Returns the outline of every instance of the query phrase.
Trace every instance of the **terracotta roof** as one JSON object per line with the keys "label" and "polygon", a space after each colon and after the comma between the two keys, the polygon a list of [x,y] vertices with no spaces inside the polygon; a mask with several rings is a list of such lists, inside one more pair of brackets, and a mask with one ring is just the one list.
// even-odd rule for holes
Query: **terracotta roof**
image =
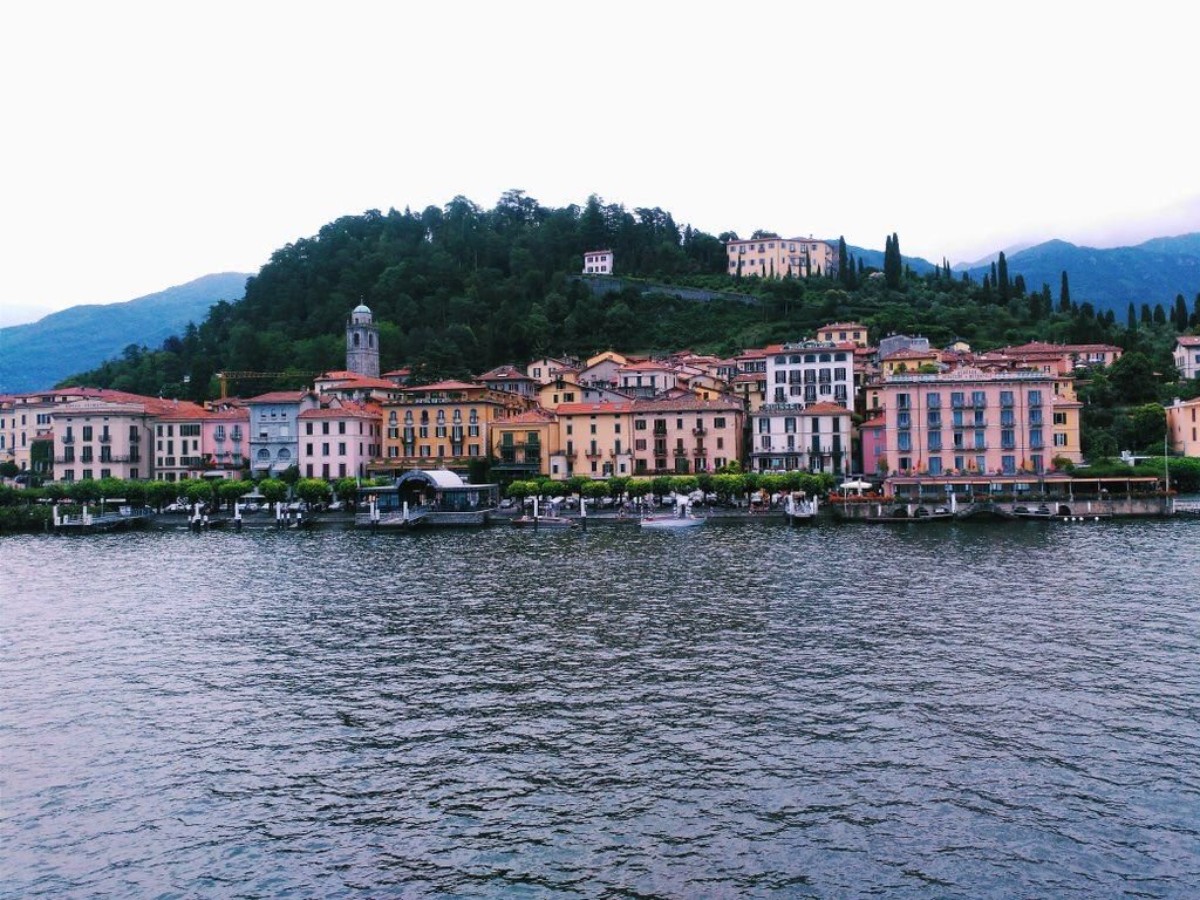
{"label": "terracotta roof", "polygon": [[939,352],[931,349],[925,351],[909,349],[902,349],[889,354],[882,359],[886,361],[890,360],[919,359],[939,359]]}
{"label": "terracotta roof", "polygon": [[407,386],[401,389],[405,392],[415,393],[420,392],[454,390],[459,390],[482,389],[482,385],[455,380],[447,380],[431,384],[423,385]]}
{"label": "terracotta roof", "polygon": [[479,380],[498,380],[502,379],[528,381],[533,381],[535,380],[511,365],[502,365],[491,370],[479,376]]}
{"label": "terracotta roof", "polygon": [[362,418],[374,419],[381,417],[382,411],[378,406],[370,405],[363,406],[352,405],[347,407],[335,408],[319,408],[306,410],[299,413],[298,418],[309,419],[329,419]]}
{"label": "terracotta roof", "polygon": [[671,371],[672,367],[667,363],[663,363],[651,361],[642,361],[624,365],[619,368],[619,371]]}
{"label": "terracotta roof", "polygon": [[859,426],[860,430],[870,428],[881,428],[886,426],[886,418],[882,415],[878,415],[864,422]]}
{"label": "terracotta roof", "polygon": [[598,414],[614,414],[627,413],[631,411],[632,403],[603,401],[595,403],[573,403],[561,404],[555,408],[555,413],[560,416],[565,415]]}
{"label": "terracotta roof", "polygon": [[829,402],[818,402],[805,407],[801,414],[804,415],[815,415],[840,414],[851,415],[850,410],[835,403]]}
{"label": "terracotta roof", "polygon": [[247,403],[283,403],[298,402],[311,392],[304,390],[295,390],[293,391],[283,391],[269,392],[246,400]]}
{"label": "terracotta roof", "polygon": [[839,322],[822,326],[816,330],[818,331],[856,329],[867,330],[867,326],[861,323],[855,322],[851,322],[843,323]]}
{"label": "terracotta roof", "polygon": [[553,422],[557,419],[555,413],[539,408],[535,408],[516,415],[493,422],[494,427],[517,424],[543,424]]}
{"label": "terracotta roof", "polygon": [[723,400],[703,400],[691,394],[667,399],[637,399],[632,402],[632,412],[637,413],[650,413],[655,411],[692,410],[698,411],[711,410],[717,411],[724,410],[734,410],[741,411],[743,407],[740,400],[729,399]]}
{"label": "terracotta roof", "polygon": [[244,408],[237,409],[222,410],[214,412],[210,412],[206,418],[210,421],[234,421],[249,422],[249,410]]}
{"label": "terracotta roof", "polygon": [[367,376],[353,374],[345,379],[335,379],[328,377],[320,378],[316,381],[328,381],[333,380],[338,383],[329,386],[327,390],[334,391],[356,389],[377,389],[394,391],[399,388],[393,381]]}
{"label": "terracotta roof", "polygon": [[1182,346],[1200,346],[1200,336],[1190,336],[1187,335],[1183,336],[1179,336],[1177,339],[1178,344]]}

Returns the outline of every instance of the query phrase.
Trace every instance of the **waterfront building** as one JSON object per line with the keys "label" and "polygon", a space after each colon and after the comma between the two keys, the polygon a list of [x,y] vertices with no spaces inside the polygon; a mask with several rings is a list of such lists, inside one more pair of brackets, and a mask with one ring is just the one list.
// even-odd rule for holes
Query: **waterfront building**
{"label": "waterfront building", "polygon": [[343,404],[336,400],[332,405],[306,409],[299,413],[298,466],[303,477],[328,479],[350,477],[366,477],[368,465],[382,454],[381,441],[382,409],[376,404]]}
{"label": "waterfront building", "polygon": [[710,472],[744,456],[742,450],[744,416],[742,404],[737,399],[701,400],[691,395],[672,398],[634,400],[632,404],[633,475],[668,473]]}
{"label": "waterfront building", "polygon": [[173,482],[188,479],[200,478],[205,474],[205,456],[211,456],[212,448],[204,445],[204,425],[210,414],[207,410],[189,403],[177,408],[164,410],[154,418],[154,456],[153,475],[155,480]]}
{"label": "waterfront building", "polygon": [[354,373],[371,378],[379,378],[380,373],[379,358],[379,340],[378,327],[373,322],[371,310],[364,304],[360,303],[351,313],[346,325],[346,369]]}
{"label": "waterfront building", "polygon": [[1168,434],[1172,449],[1177,453],[1190,457],[1200,457],[1200,397],[1186,401],[1177,399],[1174,403],[1166,408]]}
{"label": "waterfront building", "polygon": [[[53,477],[56,481],[74,481],[107,478],[138,480],[154,477],[153,462],[158,446],[154,425],[159,414],[169,412],[159,405],[173,402],[125,395],[121,397],[97,397],[77,399],[55,407],[50,414],[54,450]],[[181,404],[183,415],[189,418],[204,411],[192,404]],[[184,452],[184,438],[172,438],[169,452]],[[165,453],[169,445],[164,439],[162,446]]]}
{"label": "waterfront building", "polygon": [[502,365],[483,374],[477,379],[480,383],[493,390],[514,393],[532,401],[536,398],[539,382],[534,378],[526,374],[512,365]]}
{"label": "waterfront building", "polygon": [[766,378],[769,404],[786,404],[808,405],[819,402],[832,402],[847,407],[852,406],[854,385],[854,345],[850,343],[841,344],[813,341],[804,341],[766,348]]}
{"label": "waterfront building", "polygon": [[552,476],[550,460],[559,450],[559,423],[555,413],[541,408],[535,408],[492,423],[490,430],[492,444],[491,455],[495,461],[492,468],[493,473],[504,478],[523,480]]}
{"label": "waterfront building", "polygon": [[5,402],[0,420],[0,437],[4,440],[0,460],[14,462],[22,472],[30,472],[41,477],[50,478],[53,472],[53,449],[51,427],[51,413],[62,405],[82,399],[111,397],[132,397],[132,395],[92,388],[66,387],[9,396]]}
{"label": "waterfront building", "polygon": [[560,480],[576,475],[585,475],[594,478],[631,475],[633,471],[633,452],[632,401],[626,399],[619,401],[568,403],[560,404],[555,411],[558,423],[558,445],[550,454],[550,477]]}
{"label": "waterfront building", "polygon": [[494,390],[482,384],[450,380],[432,384],[405,388],[400,399],[387,401],[383,405],[384,431],[381,458],[371,465],[373,471],[390,472],[433,466],[465,470],[473,459],[484,459],[490,450],[489,426],[493,423],[521,413],[532,406],[532,402],[516,393]]}
{"label": "waterfront building", "polygon": [[582,274],[609,275],[613,274],[614,258],[614,252],[610,249],[585,251]]}
{"label": "waterfront building", "polygon": [[807,403],[766,403],[752,418],[750,466],[755,472],[804,470],[811,472],[826,472],[837,475],[849,475],[852,455],[852,413],[845,406],[830,402]]}
{"label": "waterfront building", "polygon": [[818,341],[830,343],[842,343],[851,342],[859,348],[869,347],[867,326],[857,322],[840,322],[826,325],[818,329],[816,333]]}
{"label": "waterfront building", "polygon": [[985,373],[978,369],[964,368],[938,375],[899,374],[880,385],[885,426],[887,472],[898,474],[937,476],[968,473],[1015,475],[1022,472],[1041,473],[1051,470],[1054,457],[1072,458],[1072,447],[1054,448],[1055,421],[1054,378],[1039,372]]}
{"label": "waterfront building", "polygon": [[838,258],[836,246],[826,241],[809,238],[786,238],[771,237],[751,240],[734,240],[726,243],[727,259],[727,271],[730,276],[756,277],[765,278],[804,277],[808,275],[826,275],[832,277],[836,275]]}
{"label": "waterfront building", "polygon": [[861,458],[861,466],[860,470],[864,476],[873,476],[879,474],[882,467],[886,465],[886,418],[882,415],[878,415],[860,424],[858,429]]}
{"label": "waterfront building", "polygon": [[1186,379],[1200,378],[1200,336],[1181,336],[1177,338],[1173,353],[1174,362],[1181,378]]}
{"label": "waterfront building", "polygon": [[209,412],[201,422],[201,450],[204,457],[205,475],[216,473],[228,478],[236,478],[248,466],[249,410],[241,406],[226,405]]}
{"label": "waterfront building", "polygon": [[299,416],[301,412],[319,407],[318,395],[310,390],[270,392],[244,401],[249,413],[249,437],[248,445],[253,475],[276,477],[298,462],[299,448]]}

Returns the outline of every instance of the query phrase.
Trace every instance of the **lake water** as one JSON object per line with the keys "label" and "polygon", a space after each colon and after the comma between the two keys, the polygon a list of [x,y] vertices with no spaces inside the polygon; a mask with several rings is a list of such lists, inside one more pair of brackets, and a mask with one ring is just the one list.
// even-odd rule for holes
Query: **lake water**
{"label": "lake water", "polygon": [[788,527],[763,522],[665,534],[608,526],[583,534],[506,529],[418,534],[149,532],[76,538],[16,537],[0,539],[0,829],[0,890],[7,896],[597,896],[1182,897],[1200,894],[1200,520],[1135,523]]}

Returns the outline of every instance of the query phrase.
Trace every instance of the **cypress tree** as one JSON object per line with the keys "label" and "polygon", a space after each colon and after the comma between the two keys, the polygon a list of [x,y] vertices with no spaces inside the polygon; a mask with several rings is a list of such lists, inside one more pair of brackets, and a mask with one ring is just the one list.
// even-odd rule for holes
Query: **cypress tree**
{"label": "cypress tree", "polygon": [[994,286],[999,284],[997,262],[993,260],[990,265],[991,282]]}
{"label": "cypress tree", "polygon": [[1013,287],[1014,292],[1017,297],[1021,297],[1025,295],[1027,290],[1024,278],[1021,274],[1017,274],[1014,280]]}
{"label": "cypress tree", "polygon": [[1152,324],[1152,315],[1151,310],[1148,304],[1143,303],[1141,307],[1141,323],[1147,325]]}
{"label": "cypress tree", "polygon": [[1153,322],[1158,325],[1162,325],[1166,324],[1166,317],[1164,309],[1161,303],[1155,305],[1153,312]]}
{"label": "cypress tree", "polygon": [[1193,312],[1189,323],[1192,328],[1200,328],[1200,293],[1197,293],[1195,299]]}
{"label": "cypress tree", "polygon": [[1186,302],[1182,294],[1177,294],[1173,311],[1172,319],[1178,331],[1183,331],[1187,329],[1189,320]]}
{"label": "cypress tree", "polygon": [[997,267],[997,281],[999,293],[999,297],[1001,304],[1007,304],[1010,298],[1011,294],[1007,263],[1005,253],[1001,251],[998,258]]}
{"label": "cypress tree", "polygon": [[838,272],[839,282],[844,286],[850,288],[849,279],[853,277],[844,236],[839,236],[838,243]]}
{"label": "cypress tree", "polygon": [[857,274],[861,277],[864,273],[864,265],[863,260],[860,256],[856,261],[857,270]]}
{"label": "cypress tree", "polygon": [[1064,270],[1061,275],[1061,281],[1059,305],[1060,310],[1065,311],[1070,308],[1071,304],[1068,277],[1067,272]]}
{"label": "cypress tree", "polygon": [[1128,305],[1127,314],[1127,330],[1130,332],[1135,332],[1138,330],[1138,326],[1135,308],[1134,304],[1131,301]]}

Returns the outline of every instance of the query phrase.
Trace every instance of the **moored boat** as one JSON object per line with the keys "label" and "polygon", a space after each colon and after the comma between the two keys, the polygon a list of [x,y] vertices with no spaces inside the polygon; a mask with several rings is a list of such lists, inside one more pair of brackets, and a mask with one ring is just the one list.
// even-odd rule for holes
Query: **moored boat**
{"label": "moored boat", "polygon": [[577,520],[565,517],[552,515],[544,516],[536,516],[524,515],[511,521],[512,527],[527,528],[574,528],[579,526]]}

